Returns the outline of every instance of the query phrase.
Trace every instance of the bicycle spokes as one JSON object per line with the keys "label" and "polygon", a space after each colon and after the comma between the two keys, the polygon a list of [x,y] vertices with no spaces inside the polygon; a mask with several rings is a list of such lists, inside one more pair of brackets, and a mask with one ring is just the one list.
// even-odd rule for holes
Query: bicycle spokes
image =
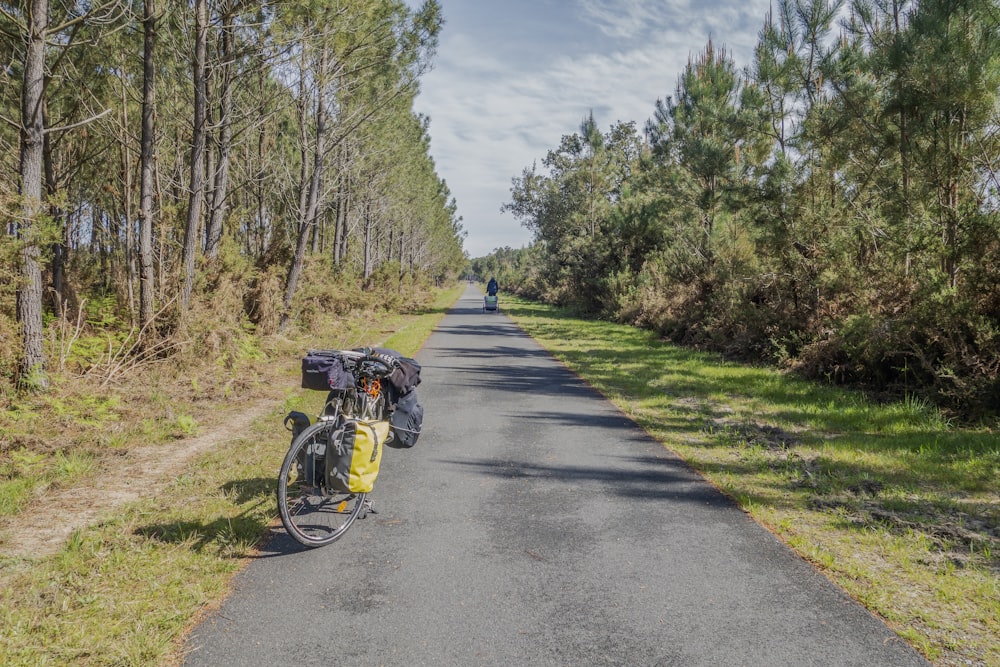
{"label": "bicycle spokes", "polygon": [[338,424],[331,422],[320,422],[309,427],[295,439],[283,463],[277,491],[279,510],[282,522],[288,534],[301,544],[312,547],[328,544],[342,536],[364,508],[365,494],[339,493],[326,489],[325,474],[325,455],[328,447],[335,446],[338,435]]}

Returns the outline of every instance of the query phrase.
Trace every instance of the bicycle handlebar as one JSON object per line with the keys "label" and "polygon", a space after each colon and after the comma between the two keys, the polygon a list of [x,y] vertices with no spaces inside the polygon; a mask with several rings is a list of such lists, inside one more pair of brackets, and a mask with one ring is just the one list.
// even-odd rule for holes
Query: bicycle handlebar
{"label": "bicycle handlebar", "polygon": [[376,369],[376,375],[384,377],[392,373],[399,365],[399,360],[387,354],[377,353],[367,349],[361,350],[340,350],[332,351],[354,362],[356,368],[366,362],[373,362],[384,368],[384,370]]}

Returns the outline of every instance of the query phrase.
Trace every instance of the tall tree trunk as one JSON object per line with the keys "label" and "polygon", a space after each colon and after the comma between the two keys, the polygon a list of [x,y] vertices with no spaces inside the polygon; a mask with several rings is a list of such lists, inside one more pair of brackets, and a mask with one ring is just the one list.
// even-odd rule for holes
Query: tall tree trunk
{"label": "tall tree trunk", "polygon": [[338,265],[346,261],[348,257],[349,245],[350,218],[352,206],[353,198],[350,192],[345,188],[343,211],[343,220],[338,241],[338,248],[336,257]]}
{"label": "tall tree trunk", "polygon": [[[126,287],[130,321],[134,325],[139,318],[135,298],[137,271],[136,265],[135,226],[133,215],[134,204],[133,199],[133,170],[132,155],[129,142],[124,140],[119,143],[121,152],[122,190],[122,209],[120,218],[124,226],[125,237],[124,252],[124,259],[126,271]],[[120,89],[121,123],[120,133],[122,137],[129,137],[129,120],[127,98],[124,84]]]}
{"label": "tall tree trunk", "polygon": [[346,204],[346,194],[343,189],[342,184],[343,182],[342,177],[337,178],[341,184],[338,188],[337,196],[335,207],[335,217],[332,244],[334,266],[339,266],[341,262],[341,244],[340,240],[345,222]]}
{"label": "tall tree trunk", "polygon": [[[65,300],[64,288],[65,284],[65,271],[68,260],[69,238],[68,221],[63,210],[52,203],[57,200],[58,185],[56,179],[53,161],[50,135],[46,132],[44,136],[43,159],[45,193],[49,203],[49,213],[52,220],[60,226],[60,239],[52,244],[51,249],[52,299],[54,312],[58,318],[64,316]],[[43,127],[49,127],[49,121],[47,103],[43,103]]]}
{"label": "tall tree trunk", "polygon": [[213,195],[207,233],[206,256],[213,259],[217,257],[223,230],[223,222],[227,208],[230,160],[232,137],[233,81],[234,43],[234,8],[232,3],[227,3],[224,12],[221,40],[222,79],[219,106],[219,121],[217,165],[214,174]]}
{"label": "tall tree trunk", "polygon": [[298,112],[299,136],[300,170],[298,186],[298,192],[299,198],[297,212],[299,222],[305,218],[308,204],[309,169],[310,165],[309,152],[308,101],[306,81],[308,77],[307,70],[308,44],[303,44],[300,57],[299,95]]}
{"label": "tall tree trunk", "polygon": [[372,255],[373,235],[373,221],[372,221],[370,200],[366,200],[364,207],[363,220],[363,277],[367,284],[367,280],[373,272],[373,259]]}
{"label": "tall tree trunk", "polygon": [[964,107],[957,112],[949,115],[946,127],[946,157],[943,188],[941,199],[944,205],[945,228],[944,241],[944,267],[950,287],[956,287],[958,280],[960,250],[959,240],[961,221],[959,175],[962,171],[961,157],[964,152],[964,140],[967,116]]}
{"label": "tall tree trunk", "polygon": [[156,236],[156,243],[158,251],[155,256],[156,262],[155,269],[157,273],[157,299],[161,304],[169,298],[167,291],[167,271],[171,260],[168,255],[167,246],[170,235],[166,218],[162,213],[164,209],[165,189],[159,161],[153,159],[153,183],[155,206],[155,210],[161,212],[158,221],[159,232]]}
{"label": "tall tree trunk", "polygon": [[398,279],[398,292],[402,292],[403,281],[406,273],[405,256],[405,235],[402,229],[400,229],[398,235],[398,250],[399,256]]}
{"label": "tall tree trunk", "polygon": [[43,112],[45,64],[45,45],[48,29],[48,0],[32,0],[29,7],[22,86],[20,162],[19,167],[22,223],[19,232],[21,243],[21,281],[17,290],[17,318],[21,329],[22,349],[19,371],[19,384],[43,389],[48,387],[44,356],[42,311],[43,289],[40,262],[39,228],[42,205],[44,134]]}
{"label": "tall tree trunk", "polygon": [[156,36],[155,0],[145,0],[143,24],[144,30],[144,48],[143,59],[144,73],[140,149],[139,251],[140,267],[140,319],[143,326],[148,326],[153,322],[155,306],[155,291],[153,257],[153,239],[154,169],[153,158],[155,91],[155,78],[154,55]]}
{"label": "tall tree trunk", "polygon": [[314,225],[311,231],[311,252],[314,256],[320,252],[321,238],[323,231],[323,216],[318,216]]}
{"label": "tall tree trunk", "polygon": [[182,264],[184,272],[184,279],[180,301],[180,309],[182,314],[188,310],[193,288],[198,231],[204,194],[204,158],[206,139],[206,89],[207,37],[207,0],[195,0],[195,43],[193,69],[194,87],[194,109],[192,146],[190,172],[190,194],[183,249]]}
{"label": "tall tree trunk", "polygon": [[339,267],[343,259],[343,238],[346,234],[347,218],[349,199],[348,187],[349,181],[346,169],[347,161],[347,141],[342,141],[337,149],[337,182],[335,216],[335,222],[332,242],[334,265]]}
{"label": "tall tree trunk", "polygon": [[203,235],[201,250],[207,256],[210,235],[209,222],[212,208],[215,197],[214,186],[216,167],[216,157],[218,150],[217,126],[213,115],[214,111],[213,88],[212,80],[215,74],[211,60],[206,62],[205,101],[206,116],[205,114],[206,143],[204,161],[205,174],[203,183],[204,187],[203,202],[203,224],[200,231]]}
{"label": "tall tree trunk", "polygon": [[[255,220],[257,227],[257,243],[254,249],[254,255],[259,258],[264,254],[269,240],[264,228],[269,224],[267,218],[265,188],[266,171],[264,156],[266,152],[267,140],[267,123],[261,122],[258,127],[255,161],[258,167],[254,174],[253,192],[256,209]],[[261,105],[260,110],[260,116],[265,118],[267,113],[265,89],[266,78],[263,67],[258,67],[258,94]]]}
{"label": "tall tree trunk", "polygon": [[112,283],[111,270],[109,258],[109,250],[111,233],[109,220],[103,207],[95,206],[92,210],[92,219],[91,252],[97,256],[100,269],[99,272],[102,289],[109,290]]}
{"label": "tall tree trunk", "polygon": [[301,213],[298,229],[298,238],[295,253],[287,276],[285,293],[279,327],[284,330],[289,320],[291,305],[302,268],[311,230],[315,227],[322,185],[323,165],[325,149],[326,116],[325,97],[327,92],[324,77],[327,61],[328,51],[325,44],[321,51],[318,73],[316,112],[316,137],[314,149],[312,174],[309,183],[305,208]]}

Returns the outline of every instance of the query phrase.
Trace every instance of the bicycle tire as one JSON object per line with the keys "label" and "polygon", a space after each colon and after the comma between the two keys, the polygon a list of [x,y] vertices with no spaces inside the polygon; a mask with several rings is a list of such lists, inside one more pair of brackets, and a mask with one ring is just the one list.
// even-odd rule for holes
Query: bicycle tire
{"label": "bicycle tire", "polygon": [[307,547],[318,547],[330,544],[340,538],[365,510],[367,493],[342,493],[325,489],[324,463],[326,451],[340,434],[337,422],[331,420],[319,422],[308,427],[294,439],[283,461],[278,480],[277,499],[280,517],[286,532],[299,543]]}

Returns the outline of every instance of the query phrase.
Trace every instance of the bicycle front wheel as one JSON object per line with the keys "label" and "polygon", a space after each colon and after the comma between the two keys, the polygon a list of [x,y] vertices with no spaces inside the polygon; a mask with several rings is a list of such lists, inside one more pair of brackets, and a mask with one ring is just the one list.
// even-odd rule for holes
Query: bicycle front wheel
{"label": "bicycle front wheel", "polygon": [[305,547],[317,547],[329,544],[340,538],[366,508],[366,493],[343,493],[327,490],[325,486],[325,456],[342,432],[334,421],[322,421],[309,427],[294,439],[281,467],[277,492],[278,507],[282,523],[290,536]]}

